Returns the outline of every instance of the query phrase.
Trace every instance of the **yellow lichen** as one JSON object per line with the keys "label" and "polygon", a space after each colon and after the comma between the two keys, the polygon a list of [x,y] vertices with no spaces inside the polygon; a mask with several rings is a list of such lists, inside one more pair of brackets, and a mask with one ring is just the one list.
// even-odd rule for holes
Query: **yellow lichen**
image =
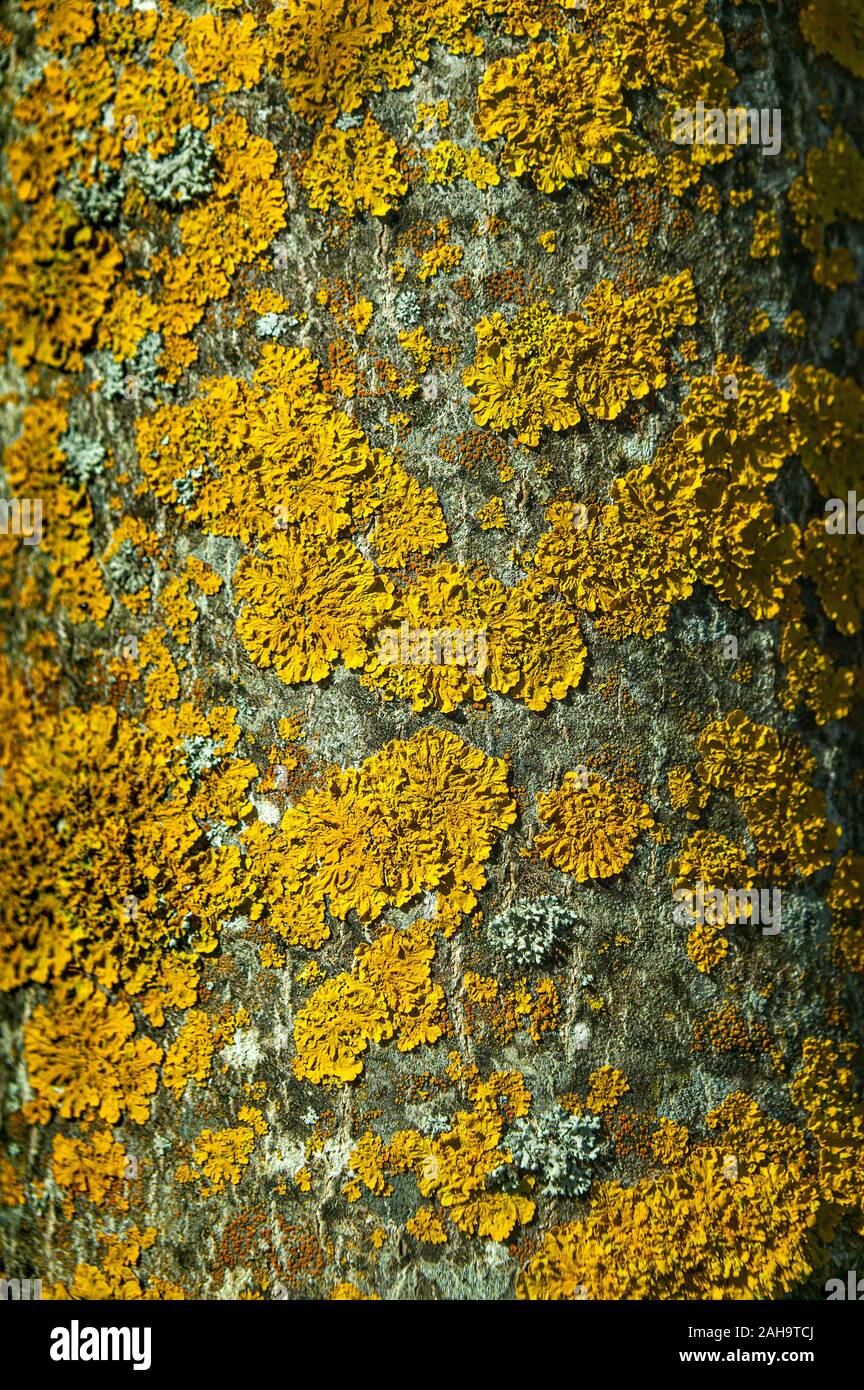
{"label": "yellow lichen", "polygon": [[538,816],[546,827],[535,836],[535,848],[561,871],[573,874],[579,883],[592,878],[602,879],[620,873],[632,859],[639,834],[654,824],[652,813],[628,787],[614,785],[595,773],[567,772],[560,788],[539,794],[537,800]]}
{"label": "yellow lichen", "polygon": [[510,323],[498,311],[476,324],[477,346],[474,363],[463,372],[464,384],[473,390],[472,406],[477,424],[500,430],[515,429],[520,444],[537,445],[543,427],[558,431],[577,425],[583,413],[602,420],[616,420],[629,402],[667,384],[668,364],[663,348],[678,326],[695,322],[696,308],[691,274],[687,270],[677,277],[667,277],[656,287],[624,298],[609,280],[602,280],[582,302],[581,314],[562,318],[543,301],[520,310]]}
{"label": "yellow lichen", "polygon": [[47,1004],[37,1006],[24,1028],[24,1055],[35,1100],[28,1103],[33,1118],[46,1123],[55,1108],[63,1118],[98,1118],[114,1125],[124,1113],[140,1125],[150,1114],[150,1097],[156,1090],[161,1049],[148,1037],[137,1036],[134,1017],[127,1003],[111,1003],[103,993],[90,986],[56,986]]}

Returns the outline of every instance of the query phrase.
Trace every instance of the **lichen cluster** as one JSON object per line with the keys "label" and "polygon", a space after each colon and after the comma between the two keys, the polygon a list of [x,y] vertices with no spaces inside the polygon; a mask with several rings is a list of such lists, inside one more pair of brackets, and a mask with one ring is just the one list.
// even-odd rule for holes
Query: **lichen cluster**
{"label": "lichen cluster", "polygon": [[[862,15],[859,1],[806,0],[792,29],[774,5],[738,0],[210,0],[9,1],[3,19],[0,319],[3,502],[38,500],[40,522],[0,530],[0,932],[4,1084],[0,1276],[40,1270],[46,1297],[82,1299],[767,1299],[813,1297],[864,1250],[864,1121],[855,1033],[864,951],[861,761],[864,395],[860,381]],[[782,157],[743,143],[675,143],[676,111],[781,105],[777,72],[799,75],[783,97]],[[724,895],[779,892],[783,915],[770,935]]]}

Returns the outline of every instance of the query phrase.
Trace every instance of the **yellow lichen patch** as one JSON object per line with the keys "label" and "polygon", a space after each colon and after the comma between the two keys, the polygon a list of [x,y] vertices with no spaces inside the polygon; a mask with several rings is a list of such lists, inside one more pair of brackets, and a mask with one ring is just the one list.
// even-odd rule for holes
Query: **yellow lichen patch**
{"label": "yellow lichen patch", "polygon": [[350,1170],[355,1176],[343,1190],[349,1201],[357,1200],[361,1194],[361,1184],[376,1196],[384,1196],[392,1194],[393,1188],[386,1180],[384,1173],[384,1166],[387,1151],[381,1138],[368,1130],[353,1148],[349,1157]]}
{"label": "yellow lichen patch", "polygon": [[[373,455],[361,430],[344,412],[338,411],[323,388],[319,363],[307,350],[266,345],[251,385],[228,377],[206,382],[201,396],[185,407],[160,406],[151,416],[136,423],[141,466],[158,498],[176,504],[185,521],[201,524],[211,534],[235,536],[248,543],[253,536],[270,537],[276,529],[292,534],[336,537],[351,523],[351,489],[358,477],[373,466]],[[177,484],[187,474],[194,480],[194,501],[180,503]]]}
{"label": "yellow lichen patch", "polygon": [[382,37],[393,29],[393,21],[387,0],[376,0],[363,4],[353,0],[289,0],[271,11],[267,21],[270,32],[267,50],[269,64],[281,74],[290,95],[293,109],[308,119],[332,119],[342,111],[354,111],[370,83],[360,63],[362,53],[378,48]]}
{"label": "yellow lichen patch", "polygon": [[417,118],[414,130],[421,131],[431,130],[437,125],[443,129],[449,125],[451,117],[450,104],[446,98],[436,102],[419,102],[417,109]]}
{"label": "yellow lichen patch", "polygon": [[542,856],[564,872],[571,873],[579,882],[610,877],[621,872],[632,859],[639,834],[653,826],[654,819],[650,811],[633,791],[622,785],[616,786],[596,773],[567,772],[559,789],[537,794],[537,813],[545,828],[535,836],[535,846]]}
{"label": "yellow lichen patch", "polygon": [[553,503],[546,511],[551,528],[541,537],[536,556],[537,567],[573,607],[595,613],[598,629],[616,641],[635,633],[647,638],[665,629],[672,604],[691,595],[694,581],[694,487],[685,474],[671,470],[665,475],[646,466],[613,483],[613,501],[601,510],[567,501]]}
{"label": "yellow lichen patch", "polygon": [[198,617],[198,611],[188,594],[192,576],[184,575],[177,575],[167,581],[159,594],[159,604],[165,618],[166,624],[174,640],[179,644],[184,646],[189,644],[191,627]]}
{"label": "yellow lichen patch", "polygon": [[789,337],[795,341],[803,340],[807,332],[807,320],[801,311],[795,310],[788,314],[784,322],[784,330]]}
{"label": "yellow lichen patch", "polygon": [[446,217],[439,220],[435,230],[433,243],[428,247],[420,251],[420,268],[416,274],[420,282],[435,278],[439,273],[448,273],[454,270],[461,262],[464,254],[463,247],[450,241],[451,231],[451,221]]}
{"label": "yellow lichen patch", "polygon": [[190,21],[184,30],[183,41],[185,56],[196,83],[219,82],[222,90],[229,93],[254,86],[260,78],[265,52],[264,41],[255,34],[255,18],[250,14],[244,14],[241,18],[224,20],[211,15],[204,15]]}
{"label": "yellow lichen patch", "polygon": [[687,955],[700,973],[710,974],[713,969],[723,961],[729,950],[729,941],[718,926],[706,923],[699,923],[691,931],[687,940]]}
{"label": "yellow lichen patch", "polygon": [[857,1087],[854,1066],[857,1059],[857,1047],[853,1044],[806,1038],[802,1050],[802,1066],[793,1079],[791,1093],[794,1102],[808,1112],[808,1128],[819,1147],[819,1183],[824,1199],[853,1209],[858,1223],[858,1234],[864,1233],[864,1110]]}
{"label": "yellow lichen patch", "polygon": [[493,978],[480,976],[476,972],[467,971],[463,979],[463,986],[468,997],[475,1004],[490,1004],[498,997],[500,987],[498,981]]}
{"label": "yellow lichen patch", "polygon": [[[183,572],[168,579],[160,589],[158,602],[168,629],[175,642],[182,646],[189,645],[192,624],[198,621],[199,611],[189,594],[193,583],[204,593],[212,595],[222,586],[222,580],[208,566],[191,555]],[[119,549],[122,533],[125,528],[120,525],[105,558]]]}
{"label": "yellow lichen patch", "polygon": [[725,717],[706,726],[699,739],[699,750],[702,756],[696,768],[697,776],[710,787],[726,790],[743,799],[758,793],[769,780],[772,769],[779,761],[781,748],[779,734],[769,726],[756,724],[738,709]]}
{"label": "yellow lichen patch", "polygon": [[374,512],[376,517],[370,539],[376,562],[382,569],[401,568],[412,558],[429,555],[446,543],[449,538],[446,522],[436,492],[430,487],[423,488],[391,455],[376,453],[371,476],[358,481],[354,502],[355,515],[361,519]]}
{"label": "yellow lichen patch", "polygon": [[488,68],[478,90],[475,124],[481,139],[488,142],[503,137],[502,163],[513,177],[529,174],[542,192],[551,193],[562,188],[569,179],[584,176],[592,165],[608,165],[625,149],[631,116],[624,104],[620,77],[609,62],[597,60],[589,42],[582,34],[564,34],[556,45],[541,42],[512,58],[501,58]]}
{"label": "yellow lichen patch", "polygon": [[779,693],[780,702],[790,711],[802,703],[812,712],[817,724],[823,725],[830,720],[844,718],[850,711],[854,697],[855,673],[852,669],[837,666],[815,641],[803,621],[793,621],[784,626],[781,633],[779,656],[785,668],[786,690]]}
{"label": "yellow lichen patch", "polygon": [[846,498],[848,492],[855,489],[860,479],[860,458],[864,442],[864,393],[852,378],[839,378],[826,370],[812,366],[795,366],[790,374],[792,413],[800,441],[799,448],[802,462],[822,498]]}
{"label": "yellow lichen patch", "polygon": [[[178,69],[166,55],[153,56],[154,60],[147,66],[134,62],[125,62],[116,84],[113,108],[116,127],[124,133],[128,148],[136,152],[145,148],[153,159],[171,153],[179,133],[186,125],[205,130],[209,124],[209,113],[197,102],[192,80]],[[166,33],[169,46],[174,36]]]}
{"label": "yellow lichen patch", "polygon": [[859,0],[847,0],[841,5],[832,4],[829,0],[811,0],[799,10],[799,23],[802,34],[818,54],[828,54],[857,77],[864,78],[864,11]]}
{"label": "yellow lichen patch", "polygon": [[431,339],[427,331],[422,325],[411,331],[403,330],[399,332],[399,343],[411,357],[418,373],[425,373],[431,364],[435,350]]}
{"label": "yellow lichen patch", "polygon": [[223,580],[208,564],[195,555],[190,555],[186,561],[186,572],[202,593],[208,596],[212,596],[222,588]]}
{"label": "yellow lichen patch", "polygon": [[361,430],[324,392],[318,364],[308,351],[266,347],[252,386],[229,379],[210,383],[205,397],[184,408],[163,407],[137,426],[140,460],[158,496],[178,503],[178,475],[188,470],[195,479],[195,501],[178,505],[190,521],[203,523],[215,535],[260,536],[259,554],[244,556],[235,576],[234,593],[245,602],[238,621],[238,632],[256,663],[274,668],[287,683],[324,678],[339,658],[355,668],[366,659],[366,635],[391,604],[390,588],[346,535],[374,518],[371,541],[379,565],[401,567],[410,555],[428,554],[447,540],[447,529],[435,492],[423,487],[389,456],[370,449]]}
{"label": "yellow lichen patch", "polygon": [[[706,831],[695,831],[683,841],[677,857],[669,864],[669,871],[675,880],[675,893],[687,895],[692,906],[692,916],[711,926],[722,926],[730,920],[726,889],[747,890],[753,883],[753,870],[748,864],[746,851],[720,832]],[[750,906],[748,902],[746,911],[749,917]],[[737,909],[733,907],[733,920]]]}
{"label": "yellow lichen patch", "polygon": [[598,1114],[602,1114],[617,1107],[619,1101],[630,1089],[627,1079],[623,1072],[608,1065],[604,1065],[590,1074],[588,1081],[588,1094],[585,1105],[588,1110]]}
{"label": "yellow lichen patch", "polygon": [[300,1010],[295,1021],[294,1036],[297,1053],[293,1063],[294,1075],[317,1084],[352,1081],[362,1072],[362,1056],[370,1041],[379,1042],[386,1036],[392,1036],[392,1024],[385,1004],[368,985],[344,973],[320,986],[306,1006]]}
{"label": "yellow lichen patch", "polygon": [[749,919],[754,908],[749,891],[753,882],[753,869],[748,865],[746,851],[720,832],[696,831],[685,839],[677,857],[669,864],[669,871],[675,880],[673,896],[677,904],[673,914],[675,920],[690,928],[687,943],[687,954],[700,973],[710,973],[728,954],[728,940],[720,934],[727,924]]}
{"label": "yellow lichen patch", "polygon": [[478,149],[464,149],[448,140],[440,140],[435,146],[422,152],[427,165],[426,182],[437,185],[449,185],[457,178],[462,178],[481,190],[500,184],[500,177],[494,164]]}
{"label": "yellow lichen patch", "polygon": [[129,1208],[122,1183],[128,1167],[122,1144],[114,1140],[110,1128],[96,1128],[87,1136],[79,1139],[57,1134],[54,1138],[52,1152],[52,1174],[56,1183],[69,1194],[68,1201],[79,1195],[95,1205],[102,1205],[110,1198],[121,1211]]}
{"label": "yellow lichen patch", "polygon": [[719,213],[722,203],[718,189],[714,185],[705,183],[700,189],[697,199],[697,204],[701,210],[713,215]]}
{"label": "yellow lichen patch", "polygon": [[82,350],[90,342],[104,310],[122,260],[121,252],[107,233],[84,224],[70,204],[51,200],[40,203],[29,222],[21,226],[0,274],[0,324],[11,337],[13,355],[21,367],[33,362],[74,371],[83,367]]}
{"label": "yellow lichen patch", "polygon": [[[222,770],[230,778],[216,807],[206,794],[194,796],[181,747],[166,748],[159,734],[119,717],[112,708],[96,705],[86,712],[71,707],[58,714],[29,710],[17,759],[7,768],[0,798],[0,823],[14,862],[4,860],[16,886],[3,882],[0,934],[4,948],[0,987],[8,989],[28,979],[44,982],[56,979],[70,966],[110,988],[119,982],[137,994],[174,955],[190,963],[216,947],[220,919],[239,898],[230,876],[240,866],[238,849],[200,849],[201,823],[216,813],[235,820],[249,809],[244,793],[256,769],[242,761]],[[16,899],[23,890],[33,906],[27,917],[17,912]],[[55,879],[45,881],[44,863],[52,863]]]}
{"label": "yellow lichen patch", "polygon": [[372,988],[385,1003],[394,1028],[398,1034],[397,1047],[402,1052],[436,1041],[443,1031],[440,1021],[445,1005],[442,987],[431,983],[430,969],[435,953],[434,941],[435,927],[433,923],[421,920],[405,931],[385,926],[371,945],[361,946],[355,951],[358,978]]}
{"label": "yellow lichen patch", "polygon": [[[354,909],[363,921],[375,920],[388,905],[400,907],[431,887],[452,897],[453,907],[468,912],[476,905],[476,893],[486,882],[482,867],[499,833],[515,820],[515,806],[508,790],[506,763],[479,752],[450,732],[424,729],[407,741],[394,740],[356,769],[332,772],[322,786],[309,791],[283,817],[278,829],[258,824],[243,834],[248,852],[248,890],[254,893],[253,917],[262,917],[276,933],[315,949],[330,935],[323,917],[325,898],[331,914],[342,919]],[[355,980],[348,992],[362,1012],[365,994]]]}
{"label": "yellow lichen patch", "polygon": [[574,358],[576,394],[588,414],[602,420],[616,420],[631,399],[639,399],[666,384],[669,371],[662,348],[678,327],[695,323],[698,316],[691,272],[685,271],[674,277],[666,277],[655,287],[625,298],[605,279],[582,301],[581,313],[587,323],[575,322],[576,334]]}
{"label": "yellow lichen patch", "polygon": [[380,1296],[375,1293],[364,1293],[357,1285],[350,1281],[343,1281],[334,1286],[327,1298],[331,1301],[378,1301]]}
{"label": "yellow lichen patch", "polygon": [[705,550],[699,559],[698,576],[715,589],[720,599],[735,608],[745,608],[757,620],[776,617],[789,587],[801,571],[801,562],[797,526],[778,526],[772,504],[748,488],[730,486],[717,499]]}
{"label": "yellow lichen patch", "polygon": [[334,126],[325,127],[318,134],[302,171],[301,180],[311,208],[327,213],[333,203],[349,216],[361,209],[381,218],[391,212],[407,189],[407,183],[398,166],[396,144],[368,114],[360,128],[343,131]]}
{"label": "yellow lichen patch", "polygon": [[40,40],[48,49],[58,48],[62,54],[68,54],[77,46],[84,43],[93,35],[95,27],[94,7],[90,0],[72,0],[59,11],[47,0],[25,0],[24,10],[35,11],[35,21]]}
{"label": "yellow lichen patch", "polygon": [[127,1003],[111,1003],[101,991],[69,985],[56,987],[47,1004],[37,1006],[24,1028],[24,1055],[35,1100],[28,1103],[30,1118],[46,1123],[55,1108],[63,1118],[99,1118],[113,1125],[124,1114],[141,1125],[150,1114],[150,1097],[156,1089],[161,1049],[150,1038],[135,1036],[135,1019]]}
{"label": "yellow lichen patch", "polygon": [[828,892],[827,899],[832,918],[831,933],[844,960],[850,969],[860,972],[864,969],[864,856],[848,852],[838,861]]}
{"label": "yellow lichen patch", "polygon": [[587,658],[587,653],[575,615],[568,604],[556,601],[544,576],[533,574],[506,592],[506,607],[494,623],[490,632],[491,650],[491,685],[493,689],[522,700],[530,710],[544,710],[551,701],[564,699],[580,682]]}
{"label": "yellow lichen patch", "polygon": [[286,684],[325,678],[339,658],[351,669],[362,665],[366,656],[365,638],[392,603],[389,588],[349,541],[303,540],[277,534],[261,544],[259,556],[247,556],[238,567],[234,587],[238,599],[245,602],[237,622],[237,632],[253,660],[262,667],[272,667]]}
{"label": "yellow lichen patch", "polygon": [[437,1245],[447,1243],[447,1237],[444,1225],[431,1208],[422,1206],[406,1224],[406,1231],[422,1243]]}
{"label": "yellow lichen patch", "polygon": [[110,351],[116,360],[131,358],[144,337],[156,327],[158,317],[156,307],[150,300],[123,282],[115,286],[109,306],[100,320],[97,336],[97,345]]}
{"label": "yellow lichen patch", "polygon": [[854,637],[860,630],[864,613],[864,548],[844,533],[832,534],[826,529],[825,518],[815,518],[809,523],[804,536],[804,573],[814,586],[823,610],[841,634]]}
{"label": "yellow lichen patch", "polygon": [[163,1064],[162,1079],[165,1086],[174,1093],[175,1099],[181,1098],[189,1080],[193,1080],[200,1085],[205,1084],[209,1076],[214,1053],[221,1042],[219,1028],[214,1028],[210,1017],[202,1010],[192,1009],[189,1013],[177,1037],[166,1052]]}
{"label": "yellow lichen patch", "polygon": [[471,574],[450,563],[433,567],[397,593],[384,630],[379,628],[372,651],[368,657],[361,683],[381,692],[385,699],[408,698],[417,712],[434,704],[449,712],[465,699],[485,699],[484,675],[487,663],[488,625],[505,610],[505,589],[497,580]]}
{"label": "yellow lichen patch", "polygon": [[727,1003],[694,1023],[692,1049],[694,1053],[704,1053],[709,1046],[714,1052],[728,1054],[739,1050],[751,1054],[762,1051],[769,1051],[771,1047],[770,1035],[764,1025],[758,1021],[750,1026],[739,1008],[731,1003]]}
{"label": "yellow lichen patch", "polygon": [[[298,1014],[295,1024],[296,1057],[293,1065],[296,1076],[319,1083],[351,1081],[362,1071],[361,1057],[370,1041],[381,1042],[398,1033],[397,1049],[406,1052],[424,1043],[433,1043],[443,1034],[441,1020],[445,1006],[444,991],[430,980],[430,966],[434,956],[434,924],[421,920],[405,931],[385,926],[372,944],[355,950],[356,976],[341,974],[320,987]],[[351,1161],[355,1171],[362,1174],[355,1161]]]}
{"label": "yellow lichen patch", "polygon": [[[198,1181],[201,1185],[201,1196],[206,1197],[220,1194],[228,1184],[236,1185],[249,1165],[254,1149],[256,1137],[266,1133],[268,1127],[261,1112],[253,1107],[242,1107],[237,1118],[245,1122],[236,1127],[215,1131],[208,1129],[202,1130],[193,1146],[194,1167],[182,1164],[175,1175],[177,1181],[183,1183]],[[205,1187],[205,1181],[211,1185]]]}
{"label": "yellow lichen patch", "polygon": [[753,723],[739,709],[705,727],[699,739],[701,758],[695,771],[710,786],[727,791],[740,801],[743,814],[758,851],[758,871],[785,881],[796,876],[807,877],[828,865],[842,830],[825,819],[825,795],[811,784],[817,761],[794,734],[782,739],[772,727]]}
{"label": "yellow lichen patch", "polygon": [[686,1127],[669,1119],[660,1119],[659,1127],[651,1136],[652,1151],[657,1161],[669,1167],[679,1164],[685,1157],[689,1143],[689,1133]]}
{"label": "yellow lichen patch", "polygon": [[481,528],[485,530],[501,529],[506,530],[509,525],[503,500],[500,496],[490,498],[477,512],[476,516]]}
{"label": "yellow lichen patch", "polygon": [[[721,1130],[719,1145],[695,1147],[688,1158],[657,1178],[642,1179],[629,1189],[614,1181],[595,1188],[593,1211],[584,1220],[551,1230],[517,1278],[517,1295],[524,1299],[567,1299],[580,1296],[592,1299],[745,1299],[777,1297],[789,1292],[812,1272],[820,1259],[820,1246],[813,1229],[822,1205],[800,1131],[766,1118],[752,1099],[732,1095],[707,1121]],[[738,1177],[730,1181],[724,1155],[730,1150],[737,1155]]]}
{"label": "yellow lichen patch", "polygon": [[[294,109],[308,120],[332,120],[341,112],[355,111],[367,93],[407,87],[418,63],[430,60],[430,45],[437,42],[453,53],[481,54],[484,41],[467,27],[483,13],[500,14],[513,33],[538,32],[534,11],[521,0],[484,0],[459,7],[448,0],[404,0],[399,6],[388,0],[289,0],[269,14],[270,41],[267,46],[269,63],[285,83]],[[513,16],[517,15],[525,22],[511,28]]]}
{"label": "yellow lichen patch", "polygon": [[13,106],[13,115],[24,131],[21,137],[8,143],[6,154],[11,179],[18,197],[25,203],[48,197],[55,191],[58,177],[74,163],[78,151],[73,134],[72,116],[75,112],[75,100],[71,90],[68,74],[59,63],[52,62],[47,65],[43,74]]}
{"label": "yellow lichen patch", "polygon": [[726,90],[733,85],[735,74],[723,64],[724,40],[719,27],[705,15],[705,0],[687,0],[683,3],[665,0],[601,0],[592,13],[610,42],[615,63],[628,87],[637,89],[652,83],[673,93],[682,100],[698,95],[703,98],[706,106],[720,102]]}
{"label": "yellow lichen patch", "polygon": [[464,1233],[504,1241],[518,1224],[527,1224],[534,1215],[535,1203],[523,1194],[489,1190],[488,1178],[510,1158],[501,1144],[504,1119],[526,1114],[531,1101],[519,1073],[494,1073],[487,1082],[473,1081],[468,1088],[472,1109],[456,1111],[452,1128],[433,1140],[409,1130],[398,1132],[380,1154],[384,1170],[394,1174],[413,1171],[421,1196],[434,1198],[455,1226]]}
{"label": "yellow lichen patch", "polygon": [[520,310],[509,324],[499,311],[480,321],[475,328],[477,343],[474,363],[463,371],[464,384],[474,391],[471,404],[477,423],[498,430],[515,430],[520,443],[536,446],[543,427],[558,431],[577,425],[583,413],[602,420],[615,420],[630,402],[666,384],[669,369],[663,346],[679,325],[695,323],[696,304],[689,270],[674,278],[666,277],[658,286],[624,298],[608,280],[602,280],[582,302],[581,314],[562,318],[543,301]]}
{"label": "yellow lichen patch", "polygon": [[139,1229],[133,1226],[124,1237],[103,1233],[98,1238],[107,1248],[103,1267],[82,1263],[77,1264],[69,1288],[59,1282],[43,1292],[43,1297],[61,1300],[113,1301],[122,1300],[181,1300],[187,1296],[180,1286],[159,1277],[151,1277],[144,1285],[137,1270],[141,1252],[154,1246],[157,1233],[155,1228]]}
{"label": "yellow lichen patch", "polygon": [[5,1155],[0,1155],[0,1205],[9,1208],[24,1205],[27,1199],[27,1194],[10,1159]]}
{"label": "yellow lichen patch", "polygon": [[505,1045],[511,1042],[518,1031],[523,1030],[537,1043],[545,1033],[553,1032],[558,1028],[561,1011],[561,1000],[553,980],[547,976],[540,979],[532,991],[525,976],[516,980],[512,987],[502,991],[497,981],[466,972],[464,983],[468,998],[483,1008],[492,1034],[498,1043]]}
{"label": "yellow lichen patch", "polygon": [[598,613],[597,627],[615,640],[637,633],[647,638],[665,629],[671,604],[689,596],[697,578],[712,586],[723,600],[760,618],[776,616],[802,564],[797,526],[779,524],[765,490],[798,442],[789,418],[789,397],[739,360],[719,357],[715,374],[694,380],[682,409],[683,418],[668,444],[659,449],[654,463],[633,470],[612,484],[612,502],[603,507],[556,500],[546,512],[551,528],[540,540],[536,562],[575,607]]}
{"label": "yellow lichen patch", "polygon": [[[102,625],[111,607],[111,599],[106,589],[102,572],[92,553],[91,527],[93,520],[93,507],[86,490],[74,485],[64,472],[64,451],[60,441],[68,425],[67,412],[58,401],[36,401],[24,411],[20,439],[4,448],[3,464],[10,487],[21,496],[39,499],[42,509],[41,537],[37,554],[47,556],[50,578],[49,605],[62,604],[70,621],[77,624],[89,620]],[[23,546],[23,538],[15,538],[13,544]]]}
{"label": "yellow lichen patch", "polygon": [[739,358],[720,354],[716,360],[714,373],[692,379],[682,409],[682,423],[673,434],[673,442],[683,448],[706,482],[716,473],[726,484],[736,484],[749,490],[762,487],[777,475],[785,458],[795,450],[798,440],[790,412],[790,395]]}
{"label": "yellow lichen patch", "polygon": [[823,149],[813,148],[807,152],[805,173],[796,177],[789,190],[789,203],[799,227],[802,244],[816,256],[812,277],[820,284],[835,290],[840,284],[856,282],[855,262],[848,249],[842,246],[828,252],[825,247],[825,232],[835,221],[864,220],[864,194],[862,188],[864,161],[850,136],[839,125]]}
{"label": "yellow lichen patch", "polygon": [[281,179],[277,176],[278,152],[270,142],[252,134],[244,117],[234,112],[212,128],[208,137],[218,161],[221,175],[214,188],[214,196],[182,213],[179,224],[182,252],[176,258],[161,252],[152,258],[151,269],[162,273],[162,284],[157,303],[157,322],[166,344],[160,360],[167,380],[174,382],[197,357],[199,348],[188,337],[204,316],[208,302],[225,298],[238,268],[251,262],[267,248],[286,220],[286,201]]}
{"label": "yellow lichen patch", "polygon": [[670,804],[674,810],[685,810],[688,820],[698,820],[710,794],[707,788],[699,786],[690,770],[684,765],[676,765],[667,773],[667,782],[669,790]]}
{"label": "yellow lichen patch", "polygon": [[797,444],[797,435],[789,419],[789,396],[740,360],[720,356],[713,377],[697,377],[682,408],[683,421],[674,434],[670,451],[671,477],[684,466],[693,490],[700,541],[695,557],[696,576],[714,588],[721,599],[735,607],[744,607],[757,619],[777,616],[787,589],[801,569],[799,534],[795,525],[781,525],[764,490]]}
{"label": "yellow lichen patch", "polygon": [[750,256],[755,259],[762,259],[779,256],[781,247],[781,228],[775,212],[767,210],[757,212],[754,221],[753,236],[750,248]]}
{"label": "yellow lichen patch", "polygon": [[161,1028],[165,1024],[165,1010],[186,1010],[196,1001],[199,975],[195,956],[165,955],[154,961],[144,961],[134,970],[125,991],[134,997],[143,1014],[154,1027]]}

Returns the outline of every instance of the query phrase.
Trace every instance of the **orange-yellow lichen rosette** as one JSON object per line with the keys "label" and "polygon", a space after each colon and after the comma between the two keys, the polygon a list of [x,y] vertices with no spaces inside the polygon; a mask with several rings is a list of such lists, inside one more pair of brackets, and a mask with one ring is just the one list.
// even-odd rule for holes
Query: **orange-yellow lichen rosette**
{"label": "orange-yellow lichen rosette", "polygon": [[585,176],[591,164],[609,165],[622,149],[631,117],[623,102],[620,78],[611,64],[595,62],[593,47],[583,35],[564,35],[557,46],[546,42],[531,46],[525,53],[495,61],[485,73],[478,91],[475,125],[482,141],[504,138],[502,163],[514,178],[528,173],[542,192],[551,193],[562,188],[570,178]]}
{"label": "orange-yellow lichen rosette", "polygon": [[259,555],[246,556],[237,567],[234,592],[245,604],[237,622],[237,632],[253,660],[262,667],[272,667],[286,684],[325,678],[339,656],[349,668],[361,665],[366,656],[365,635],[392,602],[388,587],[377,576],[372,566],[350,542],[308,540],[302,541],[291,535],[276,534],[261,545]]}
{"label": "orange-yellow lichen rosette", "polygon": [[610,877],[620,872],[632,859],[639,834],[653,826],[654,820],[649,808],[628,788],[611,784],[597,774],[574,772],[566,773],[561,788],[538,795],[538,814],[546,827],[535,837],[535,846],[542,856],[563,871],[572,874],[579,882]]}
{"label": "orange-yellow lichen rosette", "polygon": [[105,308],[122,260],[122,253],[108,234],[83,223],[73,207],[65,202],[46,200],[23,226],[9,252],[0,279],[0,325],[11,335],[13,359],[23,368],[33,362],[61,369],[78,370],[84,365],[81,350],[91,339],[96,325]]}

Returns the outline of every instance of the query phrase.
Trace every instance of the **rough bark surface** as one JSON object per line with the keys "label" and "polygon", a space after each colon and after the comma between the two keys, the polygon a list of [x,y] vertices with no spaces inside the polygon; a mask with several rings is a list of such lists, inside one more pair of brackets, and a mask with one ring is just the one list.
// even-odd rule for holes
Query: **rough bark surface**
{"label": "rough bark surface", "polygon": [[[863,956],[860,714],[864,536],[826,527],[826,504],[863,488],[861,362],[861,5],[587,0],[586,5],[362,0],[142,7],[38,3],[5,6],[3,395],[5,498],[41,501],[43,536],[0,535],[3,1154],[0,1273],[41,1277],[45,1296],[451,1299],[813,1297],[864,1256],[864,1123],[857,1089]],[[780,149],[673,143],[673,112],[703,104],[782,113]],[[780,894],[780,928],[682,913],[680,892],[698,886]],[[485,662],[436,665],[421,641],[440,629],[484,640]],[[422,636],[390,664],[375,659],[387,630]]]}

